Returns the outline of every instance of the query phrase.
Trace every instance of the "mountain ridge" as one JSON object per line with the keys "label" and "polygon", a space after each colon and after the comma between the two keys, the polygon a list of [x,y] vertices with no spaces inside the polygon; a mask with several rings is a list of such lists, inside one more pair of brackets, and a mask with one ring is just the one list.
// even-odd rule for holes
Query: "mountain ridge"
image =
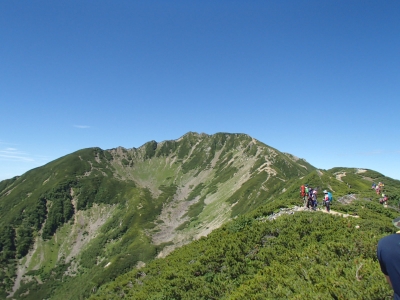
{"label": "mountain ridge", "polygon": [[[1,293],[22,299],[67,297],[64,290],[79,287],[79,297],[88,296],[98,287],[137,266],[142,266],[156,257],[164,257],[177,248],[190,243],[210,234],[213,230],[282,196],[298,194],[298,185],[305,180],[322,188],[327,182],[338,191],[351,192],[346,185],[338,180],[332,181],[329,171],[319,170],[305,161],[287,153],[283,153],[245,134],[218,133],[211,135],[189,132],[178,139],[159,142],[150,141],[137,148],[127,148],[119,147],[105,150],[95,147],[79,150],[55,160],[42,167],[33,169],[19,177],[0,182],[0,212],[2,229],[0,233],[0,249],[2,254]],[[356,187],[366,189],[369,183],[358,184],[359,177],[353,178],[350,171],[346,177]],[[85,286],[79,285],[82,280],[86,282]]]}

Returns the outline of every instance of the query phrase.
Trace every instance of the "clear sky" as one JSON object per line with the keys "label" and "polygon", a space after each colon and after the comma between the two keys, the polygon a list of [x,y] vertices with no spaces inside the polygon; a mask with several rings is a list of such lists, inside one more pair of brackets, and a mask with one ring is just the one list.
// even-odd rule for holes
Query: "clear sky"
{"label": "clear sky", "polygon": [[400,0],[374,1],[365,0],[305,1],[217,1],[213,0],[157,1],[72,1],[19,1],[3,0],[0,6],[0,180],[15,176],[79,149],[96,146],[105,149],[119,147],[138,147],[150,140],[162,141],[176,139],[190,131],[212,134],[219,132],[245,133],[277,149],[305,159],[317,168],[352,167],[372,169],[400,180]]}

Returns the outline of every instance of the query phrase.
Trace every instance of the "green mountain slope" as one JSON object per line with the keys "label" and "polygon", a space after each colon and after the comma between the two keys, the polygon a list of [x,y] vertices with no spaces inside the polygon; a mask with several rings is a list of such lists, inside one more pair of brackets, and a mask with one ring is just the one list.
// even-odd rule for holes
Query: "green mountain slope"
{"label": "green mountain slope", "polygon": [[30,171],[19,177],[0,182],[0,252],[0,298],[11,294],[16,299],[82,299],[96,291],[99,286],[112,280],[119,275],[150,262],[155,257],[164,257],[176,248],[208,234],[229,220],[257,208],[281,195],[291,183],[316,169],[310,164],[289,154],[282,153],[246,135],[221,133],[213,135],[189,133],[177,140],[158,143],[153,141],[135,149],[118,148],[109,150],[96,148],[84,149],[58,159],[44,166]]}
{"label": "green mountain slope", "polygon": [[[385,191],[396,198],[400,187],[400,182],[383,176],[375,171],[343,168],[336,168],[328,171],[317,170],[298,180],[277,198],[253,211],[227,223],[206,237],[176,250],[164,259],[155,260],[139,270],[133,270],[101,288],[91,299],[277,299],[390,299],[392,293],[383,276],[376,258],[376,246],[379,238],[396,231],[390,221],[399,215],[399,211],[393,207],[386,208],[378,203],[379,196],[370,188],[373,180],[385,182]],[[328,214],[321,211],[299,211],[293,206],[302,204],[299,194],[299,186],[305,182],[320,189],[329,189],[334,191],[333,209],[346,213],[350,216],[346,218],[336,214]]]}

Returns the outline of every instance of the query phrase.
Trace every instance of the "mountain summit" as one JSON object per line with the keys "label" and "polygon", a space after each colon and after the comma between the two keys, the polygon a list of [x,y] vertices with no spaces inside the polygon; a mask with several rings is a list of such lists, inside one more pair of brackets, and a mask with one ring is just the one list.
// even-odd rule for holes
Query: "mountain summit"
{"label": "mountain summit", "polygon": [[[282,197],[298,200],[298,187],[304,180],[322,187],[330,187],[339,190],[348,188],[341,178],[329,181],[333,173],[325,174],[305,161],[287,153],[283,153],[245,134],[218,133],[211,135],[190,132],[176,140],[159,142],[151,141],[138,148],[126,149],[122,147],[106,150],[98,148],[83,149],[65,156],[17,177],[0,182],[0,246],[1,256],[0,267],[1,297],[11,296],[16,299],[81,299],[96,291],[98,287],[133,269],[142,267],[154,259],[164,257],[177,248],[208,235],[227,222],[257,209]],[[347,177],[357,188],[368,189],[369,181],[360,177],[354,178],[351,171]]]}

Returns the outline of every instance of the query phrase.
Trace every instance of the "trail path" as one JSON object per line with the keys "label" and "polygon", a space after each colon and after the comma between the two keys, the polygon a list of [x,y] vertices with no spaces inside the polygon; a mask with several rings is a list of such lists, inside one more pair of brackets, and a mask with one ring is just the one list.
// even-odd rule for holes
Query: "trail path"
{"label": "trail path", "polygon": [[350,217],[359,218],[359,216],[355,216],[343,213],[342,213],[332,210],[329,211],[331,212],[327,212],[326,209],[319,208],[315,211],[314,211],[303,206],[295,206],[291,208],[281,208],[278,213],[274,213],[266,217],[260,218],[260,220],[274,220],[279,217],[285,214],[293,214],[296,212],[304,211],[319,212],[327,213],[333,215],[337,215],[347,218],[345,217]]}

